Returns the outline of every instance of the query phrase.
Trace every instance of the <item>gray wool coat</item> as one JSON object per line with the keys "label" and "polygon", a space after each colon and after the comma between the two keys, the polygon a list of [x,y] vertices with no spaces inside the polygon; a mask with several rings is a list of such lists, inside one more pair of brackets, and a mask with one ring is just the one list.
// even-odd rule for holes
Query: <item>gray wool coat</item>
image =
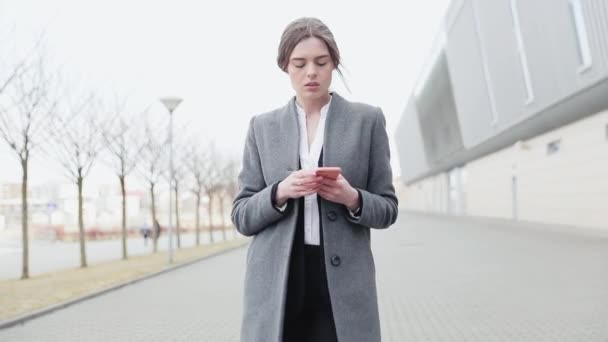
{"label": "gray wool coat", "polygon": [[[328,285],[338,340],[346,342],[375,342],[381,339],[373,257],[370,247],[370,228],[387,228],[395,222],[398,214],[398,204],[393,185],[389,146],[383,113],[379,108],[348,101],[334,92],[326,120],[322,161],[324,166],[340,166],[345,179],[361,193],[362,207],[360,218],[356,220],[349,216],[346,206],[321,199],[320,206]],[[288,209],[283,214],[274,208],[271,196],[273,184],[282,180],[299,167],[299,131],[294,96],[285,107],[251,118],[245,145],[242,168],[239,175],[239,192],[234,200],[231,217],[240,234],[253,237],[247,251],[244,297],[244,311],[241,330],[241,342],[282,342],[282,334],[290,255],[297,222],[297,200],[288,200]]]}

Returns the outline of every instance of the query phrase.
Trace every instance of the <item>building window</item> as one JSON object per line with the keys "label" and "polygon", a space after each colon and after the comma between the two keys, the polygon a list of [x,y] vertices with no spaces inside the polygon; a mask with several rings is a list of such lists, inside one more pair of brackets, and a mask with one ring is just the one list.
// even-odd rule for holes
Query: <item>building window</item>
{"label": "building window", "polygon": [[486,55],[485,51],[481,37],[481,29],[480,24],[476,10],[474,2],[471,2],[471,7],[474,20],[476,34],[479,45],[482,62],[482,68],[485,82],[488,93],[488,97],[491,109],[491,126],[495,126],[498,121],[498,114],[495,100],[494,95],[494,91],[492,87],[492,82]]}
{"label": "building window", "polygon": [[534,94],[529,70],[528,65],[527,57],[523,41],[523,38],[521,30],[516,0],[510,0],[510,5],[514,27],[515,36],[517,44],[520,62],[522,69],[526,91],[527,96],[526,100],[526,104],[532,103],[534,99]]}
{"label": "building window", "polygon": [[547,145],[547,155],[551,155],[557,153],[560,149],[561,140],[554,140],[556,141],[549,142]]}
{"label": "building window", "polygon": [[590,47],[581,1],[579,0],[569,0],[569,6],[574,27],[576,33],[577,49],[579,60],[579,72],[582,72],[590,68],[592,64],[592,60]]}

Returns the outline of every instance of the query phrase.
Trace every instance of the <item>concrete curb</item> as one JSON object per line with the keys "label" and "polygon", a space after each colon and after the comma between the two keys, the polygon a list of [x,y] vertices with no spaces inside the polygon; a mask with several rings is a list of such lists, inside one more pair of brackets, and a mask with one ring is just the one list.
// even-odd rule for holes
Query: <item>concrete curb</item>
{"label": "concrete curb", "polygon": [[560,224],[554,224],[517,220],[502,218],[487,217],[466,215],[459,215],[443,213],[425,212],[406,209],[401,209],[400,212],[407,215],[422,217],[435,218],[447,220],[453,220],[463,222],[470,222],[478,224],[489,224],[502,229],[514,228],[522,230],[526,230],[551,233],[556,234],[562,234],[587,238],[597,238],[604,239],[608,238],[608,230],[601,229]]}
{"label": "concrete curb", "polygon": [[116,290],[126,286],[158,276],[162,274],[176,270],[210,258],[218,256],[244,247],[248,245],[248,243],[244,243],[244,244],[228,248],[199,258],[169,267],[157,272],[153,273],[99,290],[73,299],[31,312],[15,318],[3,321],[0,321],[0,330],[6,329],[18,325],[22,325],[28,321],[70,306],[86,300],[91,299]]}

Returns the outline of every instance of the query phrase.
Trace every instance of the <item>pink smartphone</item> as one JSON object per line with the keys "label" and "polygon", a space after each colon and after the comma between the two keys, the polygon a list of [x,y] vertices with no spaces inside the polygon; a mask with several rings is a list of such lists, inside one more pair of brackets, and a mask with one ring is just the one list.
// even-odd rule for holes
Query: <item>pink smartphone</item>
{"label": "pink smartphone", "polygon": [[316,175],[336,180],[341,173],[341,168],[339,167],[318,167],[316,171]]}

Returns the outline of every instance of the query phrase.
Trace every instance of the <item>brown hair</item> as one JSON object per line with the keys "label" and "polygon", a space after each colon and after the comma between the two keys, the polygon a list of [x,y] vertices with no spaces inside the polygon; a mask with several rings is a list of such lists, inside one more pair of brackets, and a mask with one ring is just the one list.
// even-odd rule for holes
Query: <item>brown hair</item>
{"label": "brown hair", "polygon": [[278,52],[277,63],[280,69],[286,72],[289,63],[289,59],[296,45],[301,41],[308,38],[315,37],[325,42],[335,67],[340,76],[344,80],[343,74],[340,69],[341,66],[339,49],[332,33],[326,25],[320,19],[309,17],[304,17],[293,21],[286,27],[281,37]]}

